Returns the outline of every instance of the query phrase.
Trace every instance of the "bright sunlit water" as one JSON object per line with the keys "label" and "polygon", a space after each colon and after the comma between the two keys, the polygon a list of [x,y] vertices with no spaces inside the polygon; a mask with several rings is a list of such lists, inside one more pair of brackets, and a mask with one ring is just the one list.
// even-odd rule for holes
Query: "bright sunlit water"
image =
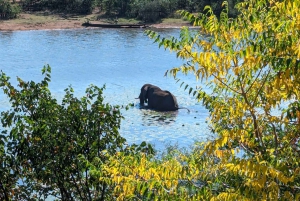
{"label": "bright sunlit water", "polygon": [[[11,77],[11,82],[15,84],[17,75],[26,81],[30,80],[39,81],[43,78],[41,70],[45,64],[49,64],[52,68],[50,88],[53,96],[60,100],[64,94],[64,89],[70,85],[74,88],[76,96],[80,97],[85,95],[85,89],[91,84],[99,86],[106,84],[106,90],[104,91],[105,101],[115,105],[126,105],[133,102],[136,105],[128,110],[123,109],[122,113],[125,118],[122,122],[120,134],[127,139],[128,143],[138,143],[146,141],[154,144],[156,148],[160,149],[167,145],[177,144],[181,147],[189,147],[196,141],[206,141],[210,134],[205,122],[208,114],[204,107],[185,91],[172,77],[164,77],[166,70],[182,65],[183,61],[177,59],[175,54],[161,48],[144,34],[144,29],[79,29],[77,30],[30,31],[6,32],[0,32],[0,69]],[[190,109],[190,113],[185,110],[180,110],[176,112],[161,113],[148,110],[140,109],[138,98],[142,84],[151,83],[171,92],[176,96],[180,107],[186,107]],[[187,76],[179,75],[180,79],[194,88],[198,84],[193,75]],[[160,34],[166,36],[179,36],[179,29],[157,29]],[[0,90],[0,110],[2,111],[9,108],[9,102]]]}

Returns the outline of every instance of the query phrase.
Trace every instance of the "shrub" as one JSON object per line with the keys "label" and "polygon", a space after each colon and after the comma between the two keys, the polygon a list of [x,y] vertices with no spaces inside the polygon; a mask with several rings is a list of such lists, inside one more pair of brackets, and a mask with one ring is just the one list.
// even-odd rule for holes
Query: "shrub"
{"label": "shrub", "polygon": [[0,19],[9,19],[16,18],[20,12],[21,11],[20,7],[16,4],[11,4],[10,1],[6,0],[0,0]]}
{"label": "shrub", "polygon": [[118,151],[122,151],[125,139],[119,135],[118,131],[122,117],[118,106],[112,106],[103,102],[102,94],[104,89],[93,86],[87,88],[86,95],[79,99],[74,96],[72,87],[67,88],[61,104],[53,97],[48,87],[51,69],[49,65],[43,68],[44,79],[39,83],[31,81],[27,82],[18,77],[18,87],[12,86],[4,72],[0,73],[0,87],[7,96],[11,104],[11,109],[1,112],[0,156],[1,160],[0,167],[0,200],[31,200],[35,198],[46,198],[50,196],[63,200],[100,200],[109,192],[108,185],[90,176],[90,167],[82,159],[88,160],[95,165],[104,163],[108,157],[104,154],[114,155]]}
{"label": "shrub", "polygon": [[23,9],[27,10],[29,9],[33,11],[43,10],[47,9],[59,11],[59,12],[72,13],[87,14],[91,13],[95,6],[96,2],[96,0],[73,0],[67,1],[63,0],[43,0],[39,1],[31,0],[26,0],[23,4]]}

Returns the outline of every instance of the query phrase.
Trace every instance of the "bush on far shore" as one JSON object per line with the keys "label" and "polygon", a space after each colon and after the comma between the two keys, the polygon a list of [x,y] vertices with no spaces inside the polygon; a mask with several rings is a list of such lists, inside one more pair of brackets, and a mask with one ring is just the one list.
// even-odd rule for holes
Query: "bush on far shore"
{"label": "bush on far shore", "polygon": [[95,7],[96,4],[96,0],[72,0],[68,1],[56,0],[42,0],[38,1],[34,0],[24,0],[26,1],[22,2],[22,6],[24,11],[31,11],[50,10],[57,11],[66,13],[70,13],[87,14],[91,13]]}
{"label": "bush on far shore", "polygon": [[7,0],[0,0],[0,20],[3,19],[12,19],[17,17],[21,10],[20,6],[16,4],[11,3]]}

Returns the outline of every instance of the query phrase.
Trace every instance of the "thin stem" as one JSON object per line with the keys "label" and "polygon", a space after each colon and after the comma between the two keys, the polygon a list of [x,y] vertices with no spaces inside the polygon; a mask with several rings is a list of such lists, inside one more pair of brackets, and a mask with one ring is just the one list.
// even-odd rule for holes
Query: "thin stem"
{"label": "thin stem", "polygon": [[[81,192],[77,184],[76,185],[76,181],[73,174],[71,174],[72,179],[75,185],[75,187],[82,201],[83,200],[84,200],[81,194]],[[81,182],[79,179],[80,183],[81,185]]]}
{"label": "thin stem", "polygon": [[[58,173],[59,175],[56,174],[56,170],[54,173],[55,175],[58,179],[58,184],[62,198],[61,200],[73,200],[73,199],[69,194],[65,187],[64,186],[64,175],[59,173]],[[60,179],[58,178],[62,178],[62,182]],[[60,169],[62,169],[61,167]]]}
{"label": "thin stem", "polygon": [[9,198],[3,185],[1,181],[0,182],[0,186],[4,193],[5,200],[8,201],[9,201]]}
{"label": "thin stem", "polygon": [[105,199],[105,195],[106,183],[104,182],[103,181],[101,194],[100,201],[104,201]]}
{"label": "thin stem", "polygon": [[239,142],[241,143],[239,143],[242,148],[248,153],[252,155],[252,156],[255,155],[255,152],[254,152],[246,147],[243,143]]}
{"label": "thin stem", "polygon": [[260,75],[262,71],[263,68],[261,68],[258,74],[254,80],[251,84],[250,86],[246,91],[246,93],[248,93],[256,81]]}
{"label": "thin stem", "polygon": [[271,70],[270,68],[264,80],[259,89],[260,90],[258,90],[253,102],[253,108],[255,106],[257,99],[258,95],[262,92],[261,91],[267,80],[267,79],[269,76]]}
{"label": "thin stem", "polygon": [[236,90],[232,88],[221,80],[222,79],[219,79],[216,75],[212,74],[212,76],[225,86],[229,89],[236,93],[240,95],[242,95],[242,93],[237,91],[238,90]]}
{"label": "thin stem", "polygon": [[[88,168],[86,168],[85,173],[85,184],[86,186],[89,199],[90,200],[92,200],[92,198],[89,186],[88,175]],[[86,151],[87,149],[86,156],[89,161],[90,159],[90,155],[89,157],[90,153],[89,140],[89,136],[87,136],[86,139]]]}
{"label": "thin stem", "polygon": [[86,176],[86,183],[85,181],[86,185],[87,191],[88,192],[89,200],[92,200],[91,194],[88,182],[88,170],[87,168],[85,172]]}
{"label": "thin stem", "polygon": [[[260,142],[263,148],[265,149],[264,143],[263,142],[261,133],[259,131],[259,127],[256,117],[253,107],[254,107],[254,104],[251,105],[251,104],[247,97],[247,93],[246,93],[244,88],[242,84],[240,79],[237,80],[240,82],[240,86],[241,88],[242,94],[241,94],[245,101],[245,102],[250,108],[249,110],[253,120],[254,128],[255,135],[257,139],[259,139]],[[240,77],[239,74],[238,77]]]}
{"label": "thin stem", "polygon": [[[241,95],[241,92],[239,92],[236,90],[232,88],[221,80],[221,79],[216,76],[217,75],[211,74],[211,76],[212,76],[216,79],[222,84],[229,89],[236,93]],[[192,67],[191,63],[190,65],[188,61],[187,64]]]}

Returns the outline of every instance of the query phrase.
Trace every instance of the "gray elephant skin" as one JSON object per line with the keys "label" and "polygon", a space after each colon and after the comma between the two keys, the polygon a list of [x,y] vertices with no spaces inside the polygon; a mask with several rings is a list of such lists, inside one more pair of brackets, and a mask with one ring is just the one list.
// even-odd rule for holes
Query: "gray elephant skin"
{"label": "gray elephant skin", "polygon": [[143,107],[144,103],[148,103],[148,107],[155,110],[162,111],[175,111],[179,109],[185,109],[190,110],[186,108],[179,108],[178,105],[176,97],[170,92],[165,90],[163,90],[156,86],[151,84],[146,84],[142,86],[141,91],[139,97],[140,101],[140,105]]}

